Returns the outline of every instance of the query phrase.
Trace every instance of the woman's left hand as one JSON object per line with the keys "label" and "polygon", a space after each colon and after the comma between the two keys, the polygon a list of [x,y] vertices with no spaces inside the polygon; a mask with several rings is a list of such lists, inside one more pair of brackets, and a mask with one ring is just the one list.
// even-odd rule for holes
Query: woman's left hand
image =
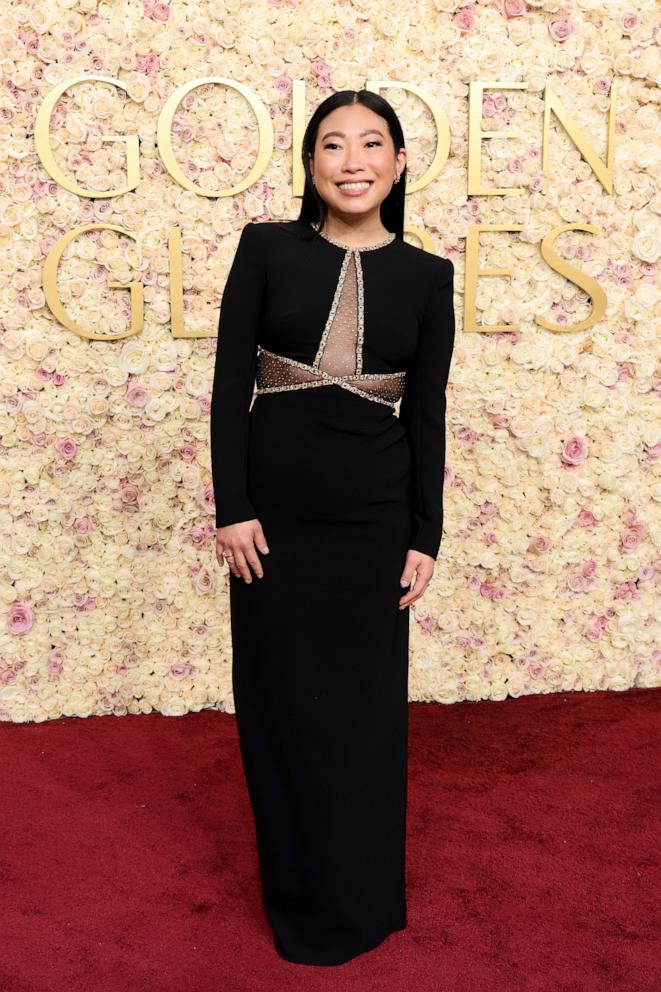
{"label": "woman's left hand", "polygon": [[415,585],[399,600],[399,609],[403,609],[420,598],[425,591],[434,572],[435,559],[430,556],[418,551],[411,549],[407,553],[405,565],[400,582],[403,586],[410,585],[414,571],[416,575]]}

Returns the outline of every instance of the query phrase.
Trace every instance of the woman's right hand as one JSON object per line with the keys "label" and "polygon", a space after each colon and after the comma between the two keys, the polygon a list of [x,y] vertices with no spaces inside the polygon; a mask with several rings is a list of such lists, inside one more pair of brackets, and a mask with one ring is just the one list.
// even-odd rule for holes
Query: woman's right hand
{"label": "woman's right hand", "polygon": [[238,578],[242,576],[247,583],[253,582],[249,566],[251,566],[258,577],[263,578],[263,572],[261,563],[257,555],[257,548],[263,553],[269,553],[267,543],[259,520],[257,518],[232,524],[216,529],[216,550],[218,562],[222,565],[225,557],[231,572]]}

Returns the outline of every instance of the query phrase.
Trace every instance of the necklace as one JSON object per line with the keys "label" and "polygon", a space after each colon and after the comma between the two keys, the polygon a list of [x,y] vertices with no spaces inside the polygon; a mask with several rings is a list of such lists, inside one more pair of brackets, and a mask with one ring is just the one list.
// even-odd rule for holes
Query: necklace
{"label": "necklace", "polygon": [[340,242],[334,239],[322,231],[320,231],[315,223],[311,222],[314,229],[326,240],[336,246],[345,250],[362,252],[377,249],[385,246],[389,244],[394,240],[396,236],[394,232],[389,232],[388,237],[375,245],[365,246],[351,246]]}

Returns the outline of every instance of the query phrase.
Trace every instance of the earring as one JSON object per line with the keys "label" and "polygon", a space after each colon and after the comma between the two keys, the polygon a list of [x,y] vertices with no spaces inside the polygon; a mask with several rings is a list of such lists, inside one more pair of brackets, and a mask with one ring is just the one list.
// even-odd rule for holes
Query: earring
{"label": "earring", "polygon": [[398,183],[400,179],[400,174],[396,174],[396,176],[394,180],[394,183]]}

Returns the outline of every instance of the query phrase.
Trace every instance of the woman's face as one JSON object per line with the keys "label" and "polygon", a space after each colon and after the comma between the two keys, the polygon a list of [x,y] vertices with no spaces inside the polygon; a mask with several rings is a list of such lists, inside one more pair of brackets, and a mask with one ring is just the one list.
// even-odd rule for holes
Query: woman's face
{"label": "woman's face", "polygon": [[[330,212],[334,212],[348,219],[378,213],[382,202],[389,193],[397,174],[401,173],[406,163],[406,153],[403,149],[396,157],[393,143],[386,121],[372,110],[360,104],[338,107],[324,118],[318,130],[313,157],[310,166],[317,190],[326,203]],[[343,190],[340,184],[348,182],[367,182],[366,188]]]}

